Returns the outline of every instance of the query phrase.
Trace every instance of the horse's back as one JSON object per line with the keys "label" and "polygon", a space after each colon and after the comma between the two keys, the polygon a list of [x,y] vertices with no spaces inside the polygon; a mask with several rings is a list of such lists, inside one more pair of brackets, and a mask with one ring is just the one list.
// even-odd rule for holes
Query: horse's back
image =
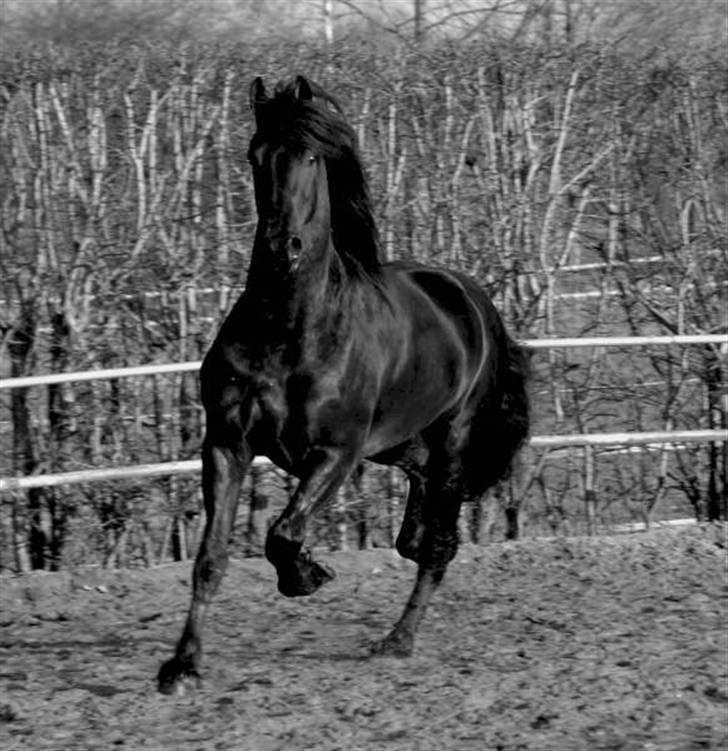
{"label": "horse's back", "polygon": [[478,368],[482,377],[487,378],[489,370],[487,361],[498,357],[499,351],[493,347],[501,347],[507,335],[500,316],[486,292],[474,279],[457,271],[405,261],[397,261],[385,265],[384,269],[390,277],[425,299],[435,315],[446,320],[468,355],[473,367]]}
{"label": "horse's back", "polygon": [[407,279],[427,296],[436,305],[447,314],[460,318],[472,318],[474,306],[487,325],[493,318],[500,325],[500,318],[485,290],[470,276],[454,270],[407,261],[395,261],[385,265],[383,269],[393,276]]}

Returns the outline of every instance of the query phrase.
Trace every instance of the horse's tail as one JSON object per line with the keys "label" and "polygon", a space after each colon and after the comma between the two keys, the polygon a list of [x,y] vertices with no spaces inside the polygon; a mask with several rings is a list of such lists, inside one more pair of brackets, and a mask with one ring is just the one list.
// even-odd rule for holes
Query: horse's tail
{"label": "horse's tail", "polygon": [[481,466],[479,493],[483,492],[510,474],[515,457],[528,438],[530,427],[530,407],[527,387],[530,374],[530,358],[528,352],[508,335],[503,326],[497,326],[495,332],[495,373],[491,385],[491,392],[486,400],[487,408],[482,411],[475,423],[471,444]]}
{"label": "horse's tail", "polygon": [[505,472],[509,470],[513,459],[528,438],[530,429],[530,406],[528,392],[528,383],[531,373],[529,352],[504,332],[500,350],[503,356],[502,366],[499,370],[498,387],[502,394],[500,413],[504,451],[508,456]]}

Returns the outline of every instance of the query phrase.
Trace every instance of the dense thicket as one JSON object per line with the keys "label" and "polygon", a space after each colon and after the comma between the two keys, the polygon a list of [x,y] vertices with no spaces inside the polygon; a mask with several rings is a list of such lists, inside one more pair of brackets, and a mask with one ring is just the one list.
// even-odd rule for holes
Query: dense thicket
{"label": "dense thicket", "polygon": [[[338,48],[276,42],[221,47],[91,44],[69,48],[35,47],[0,61],[0,324],[3,336],[0,377],[200,358],[231,301],[243,287],[255,223],[252,183],[245,157],[251,125],[246,90],[254,74],[274,81],[301,71],[338,97],[358,133],[387,258],[410,257],[467,270],[489,288],[515,334],[521,337],[639,333],[712,333],[725,330],[728,251],[726,240],[728,67],[720,57],[640,56],[604,46],[507,45],[482,41],[425,47],[385,46],[350,39]],[[203,421],[192,374],[102,381],[0,392],[0,473],[4,476],[196,457]],[[715,347],[540,351],[534,355],[534,433],[725,427],[725,356]],[[31,551],[17,566],[102,558],[111,563],[127,552],[148,561],[186,553],[186,523],[198,510],[197,486],[192,479],[171,479],[39,490],[3,499],[2,549]],[[582,501],[599,497],[588,523],[661,513],[691,504],[698,516],[725,517],[726,466],[719,444],[624,453],[564,452],[530,456],[518,479],[532,527],[579,525]],[[337,546],[355,534],[386,544],[400,488],[391,474],[368,473],[361,493],[344,495],[321,529]],[[255,508],[279,502],[288,479],[260,470],[250,486]],[[476,509],[471,529],[491,523]]]}

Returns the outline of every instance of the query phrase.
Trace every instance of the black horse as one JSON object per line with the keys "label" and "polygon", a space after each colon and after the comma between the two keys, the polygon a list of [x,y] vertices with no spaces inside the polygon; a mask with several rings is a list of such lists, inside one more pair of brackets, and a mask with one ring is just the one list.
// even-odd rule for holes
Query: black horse
{"label": "black horse", "polygon": [[201,368],[201,392],[207,418],[202,454],[202,483],[207,522],[194,567],[192,604],[174,657],[161,666],[158,677],[160,691],[169,692],[185,677],[199,678],[202,622],[226,568],[228,540],[243,479],[253,457],[261,454],[301,480],[289,503],[267,534],[266,555],[277,571],[279,591],[286,596],[308,595],[334,576],[329,569],[313,560],[303,545],[307,519],[333,497],[341,484],[363,459],[400,467],[410,480],[405,515],[395,546],[401,555],[418,563],[417,581],[400,620],[373,652],[390,655],[409,655],[428,601],[457,550],[457,523],[461,502],[478,498],[504,475],[528,433],[527,360],[521,348],[510,338],[488,296],[474,281],[458,273],[408,262],[380,263],[378,236],[354,134],[332,97],[300,76],[268,97],[260,77],[251,84],[250,100],[257,128],[248,150],[255,186],[258,222],[246,289],[222,326]]}

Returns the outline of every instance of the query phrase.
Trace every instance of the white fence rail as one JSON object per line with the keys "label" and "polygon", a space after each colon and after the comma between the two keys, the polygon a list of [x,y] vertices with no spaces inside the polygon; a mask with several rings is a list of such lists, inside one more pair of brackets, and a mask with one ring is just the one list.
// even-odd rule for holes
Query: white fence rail
{"label": "white fence rail", "polygon": [[[130,466],[71,471],[62,473],[0,478],[0,492],[83,483],[173,475],[200,472],[201,460],[190,460],[158,463]],[[728,443],[728,430],[691,430],[589,434],[546,435],[532,437],[530,443],[531,447],[546,449],[562,447],[590,446],[611,446],[663,444],[684,444],[715,441]],[[257,457],[253,463],[259,465],[269,465],[270,461],[263,457]]]}
{"label": "white fence rail", "polygon": [[650,346],[714,344],[728,348],[728,334],[694,334],[692,335],[638,336],[584,337],[547,338],[523,340],[521,344],[528,348],[536,349],[599,347],[611,347]]}
{"label": "white fence rail", "polygon": [[[0,478],[0,492],[92,482],[172,475],[199,472],[202,464],[199,459],[119,467],[80,470],[61,473]],[[728,442],[728,430],[675,430],[670,431],[634,432],[533,436],[530,442],[531,447],[544,449],[583,446],[615,446],[680,445],[703,442]],[[697,335],[608,337],[556,338],[522,341],[524,346],[534,349],[588,347],[715,344],[728,351],[728,335],[705,334]],[[141,366],[13,378],[0,380],[0,389],[24,388],[33,386],[137,376],[145,376],[196,371],[200,368],[200,361],[179,363],[145,365]],[[258,458],[255,463],[268,464],[268,459]]]}
{"label": "white fence rail", "polygon": [[0,390],[5,389],[21,388],[46,385],[53,385],[63,383],[113,379],[122,377],[145,376],[152,376],[185,372],[198,371],[202,361],[190,361],[181,363],[156,364],[64,373],[58,373],[2,379],[0,381]]}
{"label": "white fence rail", "polygon": [[[692,335],[599,337],[575,337],[532,339],[523,340],[520,344],[531,349],[601,347],[652,346],[712,344],[728,348],[728,334],[696,334]],[[0,390],[73,382],[111,379],[123,377],[145,376],[198,371],[202,361],[190,361],[181,363],[156,364],[64,373],[60,373],[0,379]]]}

